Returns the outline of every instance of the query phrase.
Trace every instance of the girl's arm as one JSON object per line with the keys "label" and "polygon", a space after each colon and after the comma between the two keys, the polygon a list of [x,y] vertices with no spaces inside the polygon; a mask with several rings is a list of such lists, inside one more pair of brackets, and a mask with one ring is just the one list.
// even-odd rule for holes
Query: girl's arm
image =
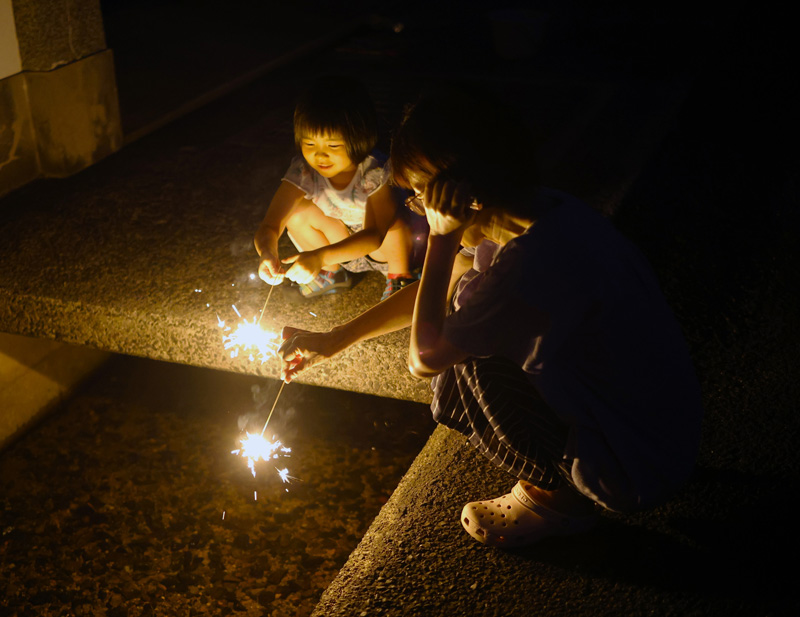
{"label": "girl's arm", "polygon": [[284,271],[278,256],[278,241],[294,208],[304,196],[304,192],[297,187],[287,182],[282,181],[271,201],[266,214],[256,232],[254,239],[255,248],[260,256],[258,275],[266,282],[274,285],[280,283],[283,279]]}
{"label": "girl's arm", "polygon": [[317,333],[299,330],[288,327],[284,329],[285,340],[278,351],[281,361],[281,379],[288,382],[295,378],[297,374],[337,354],[356,343],[407,327],[411,321],[418,285],[415,283],[404,288],[350,321],[335,327],[328,332]]}
{"label": "girl's arm", "polygon": [[321,268],[349,261],[372,253],[381,246],[388,231],[396,219],[398,206],[392,197],[391,188],[385,185],[368,197],[365,212],[365,216],[363,229],[336,243],[297,255],[286,259],[283,263],[297,263],[312,276]]}
{"label": "girl's arm", "polygon": [[[419,283],[414,283],[396,292],[391,296],[345,324],[335,327],[328,332],[317,333],[304,331],[289,327],[284,329],[284,342],[277,353],[281,359],[281,379],[287,382],[292,380],[301,372],[339,353],[356,343],[407,327],[411,324]],[[471,259],[459,254],[456,259],[450,275],[448,298],[461,277],[471,266]]]}
{"label": "girl's arm", "polygon": [[449,343],[442,335],[448,304],[448,274],[455,271],[454,264],[460,245],[461,233],[453,233],[445,235],[429,235],[428,247],[414,310],[408,360],[409,370],[417,377],[432,377],[469,356],[467,353]]}
{"label": "girl's arm", "polygon": [[443,336],[443,332],[448,303],[448,282],[454,269],[462,236],[474,216],[455,185],[447,181],[436,181],[425,187],[424,200],[430,232],[423,272],[415,304],[408,359],[409,369],[417,377],[432,377],[453,365],[464,360],[469,354],[449,343]]}

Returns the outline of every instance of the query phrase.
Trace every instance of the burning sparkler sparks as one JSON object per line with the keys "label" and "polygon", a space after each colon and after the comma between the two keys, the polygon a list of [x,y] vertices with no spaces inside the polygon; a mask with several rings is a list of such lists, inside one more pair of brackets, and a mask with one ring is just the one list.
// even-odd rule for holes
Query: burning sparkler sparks
{"label": "burning sparkler sparks", "polygon": [[[233,454],[240,455],[247,459],[247,464],[253,476],[256,477],[255,465],[259,460],[268,461],[290,456],[291,448],[284,446],[281,441],[276,439],[268,440],[262,434],[246,432],[246,435],[240,441],[242,447],[231,452]],[[277,470],[279,476],[284,483],[288,482],[288,469]]]}
{"label": "burning sparkler sparks", "polygon": [[[264,434],[275,409],[286,382],[282,382],[266,421],[260,434],[246,432],[246,436],[240,440],[242,448],[233,450],[232,454],[240,454],[247,459],[249,468],[253,476],[256,477],[255,464],[260,460],[267,461],[290,455],[291,449],[285,446],[273,436],[271,441],[265,438]],[[283,483],[288,483],[292,478],[289,474],[288,468],[280,469],[276,468],[279,476]],[[258,498],[254,492],[254,499]]]}
{"label": "burning sparkler sparks", "polygon": [[[258,318],[253,317],[252,322],[245,319],[239,323],[235,330],[226,326],[224,321],[217,315],[218,325],[230,334],[223,335],[224,349],[232,349],[230,357],[237,357],[240,351],[250,351],[250,361],[254,360],[256,354],[260,357],[262,365],[268,358],[277,357],[277,350],[280,345],[279,334],[262,328],[260,324],[263,318],[273,290],[275,286],[271,287],[266,300]],[[247,460],[247,465],[255,479],[256,473],[255,465],[259,461],[268,461],[290,456],[291,450],[274,436],[271,441],[263,436],[285,385],[283,381],[263,428],[259,434],[246,432],[244,437],[240,439],[241,448],[231,451],[232,454],[240,455]],[[280,469],[276,467],[277,474],[283,483],[287,483],[292,479],[287,468]],[[238,318],[242,317],[236,306],[231,305]],[[258,493],[254,490],[254,500]]]}
{"label": "burning sparkler sparks", "polygon": [[[280,344],[280,337],[278,333],[266,329],[260,325],[260,318],[253,317],[251,322],[244,318],[234,329],[226,325],[224,321],[217,316],[218,324],[227,334],[223,334],[223,342],[225,350],[231,350],[230,354],[232,358],[238,357],[240,353],[248,353],[251,361],[259,360],[263,364],[269,359],[275,357]],[[232,305],[233,309],[240,318],[241,316],[236,306]]]}

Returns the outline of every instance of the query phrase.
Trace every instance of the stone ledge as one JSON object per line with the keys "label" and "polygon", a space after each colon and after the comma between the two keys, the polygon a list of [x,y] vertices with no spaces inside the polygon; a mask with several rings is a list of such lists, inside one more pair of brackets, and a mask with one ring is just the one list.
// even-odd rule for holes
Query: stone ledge
{"label": "stone ledge", "polygon": [[[258,262],[251,239],[285,168],[292,144],[289,103],[302,84],[283,72],[254,83],[238,96],[231,96],[125,148],[74,177],[26,186],[0,201],[0,330],[144,357],[277,378],[277,361],[262,363],[231,357],[223,348],[218,321],[237,322],[233,304],[248,319],[260,313],[269,287],[251,278]],[[680,80],[638,84],[638,116],[629,108],[630,84],[561,80],[539,81],[533,78],[508,83],[508,94],[530,102],[527,112],[545,127],[544,151],[552,159],[546,174],[559,187],[569,187],[599,207],[611,211],[679,105],[687,85]],[[431,400],[428,384],[409,375],[406,366],[408,332],[399,332],[357,346],[301,378],[301,382],[420,402]],[[265,320],[277,332],[284,324],[322,331],[358,315],[379,300],[383,278],[373,272],[350,291],[297,306],[274,293]],[[603,177],[589,176],[570,163],[591,158],[607,162]],[[609,140],[607,132],[614,126],[626,126],[617,140]],[[280,100],[269,95],[281,90]]]}
{"label": "stone ledge", "polygon": [[4,334],[0,334],[0,430],[0,450],[30,425],[35,422],[60,403],[86,378],[108,359],[111,355],[96,350],[48,341]]}

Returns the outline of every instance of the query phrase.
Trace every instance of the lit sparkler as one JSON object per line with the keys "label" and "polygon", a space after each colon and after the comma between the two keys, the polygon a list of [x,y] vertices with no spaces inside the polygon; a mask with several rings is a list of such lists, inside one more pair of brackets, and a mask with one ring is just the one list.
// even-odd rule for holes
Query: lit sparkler
{"label": "lit sparkler", "polygon": [[[284,446],[280,440],[276,440],[273,435],[273,440],[264,439],[263,434],[245,432],[247,433],[240,441],[242,447],[231,452],[233,454],[240,455],[247,459],[247,464],[253,476],[256,476],[255,464],[261,460],[265,461],[276,460],[282,457],[288,457],[291,452],[291,448]],[[288,481],[288,469],[277,470],[279,476],[284,483]]]}
{"label": "lit sparkler", "polygon": [[[238,355],[239,348],[246,349],[253,346],[260,355],[263,364],[269,357],[274,357],[279,346],[278,335],[267,331],[261,328],[260,323],[264,315],[272,293],[274,286],[271,286],[258,320],[254,317],[252,323],[245,320],[229,335],[223,337],[226,349],[236,347],[231,357]],[[240,440],[241,448],[232,451],[232,454],[240,455],[247,459],[247,464],[253,476],[256,476],[255,464],[259,461],[275,460],[290,455],[291,449],[285,446],[273,436],[272,440],[265,439],[264,434],[275,409],[286,382],[282,382],[266,421],[260,434],[246,432],[245,437]],[[277,474],[283,483],[287,483],[292,479],[287,468],[280,469],[276,467]],[[220,327],[224,327],[225,323],[217,316]],[[242,316],[233,304],[233,309],[240,318]],[[254,499],[257,499],[257,492],[254,492]]]}
{"label": "lit sparkler", "polygon": [[[291,449],[285,446],[273,436],[272,440],[265,439],[264,434],[277,404],[286,382],[282,382],[266,421],[260,434],[246,432],[245,437],[240,440],[242,448],[234,450],[230,453],[243,456],[248,462],[248,467],[255,478],[255,463],[260,460],[267,461],[290,455]],[[288,468],[281,469],[275,468],[282,482],[288,483],[290,479]]]}
{"label": "lit sparkler", "polygon": [[[264,328],[260,325],[264,310],[257,321],[255,315],[251,321],[244,319],[234,329],[225,325],[225,321],[217,317],[219,326],[227,332],[223,336],[223,342],[225,350],[231,350],[230,354],[232,358],[238,357],[240,353],[248,353],[251,361],[259,360],[263,364],[269,359],[275,357],[280,344],[279,334]],[[231,306],[239,317],[242,317],[235,305]]]}

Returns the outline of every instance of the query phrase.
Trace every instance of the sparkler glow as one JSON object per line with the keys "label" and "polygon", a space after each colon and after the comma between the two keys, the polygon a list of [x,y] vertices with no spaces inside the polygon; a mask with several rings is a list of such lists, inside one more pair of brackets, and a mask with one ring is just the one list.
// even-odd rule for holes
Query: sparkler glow
{"label": "sparkler glow", "polygon": [[[256,473],[255,464],[259,461],[275,460],[284,457],[288,457],[291,452],[291,448],[285,446],[273,436],[272,441],[266,439],[262,434],[246,432],[246,436],[240,440],[242,448],[234,450],[230,453],[242,456],[247,459],[247,465],[255,479]],[[279,477],[283,483],[288,483],[291,479],[288,468],[280,469],[275,468]],[[254,500],[257,500],[257,492],[254,491]]]}
{"label": "sparkler glow", "polygon": [[[228,333],[223,335],[223,342],[225,350],[231,350],[231,358],[237,358],[241,352],[249,353],[249,358],[252,362],[257,359],[263,364],[269,359],[275,357],[280,344],[279,334],[268,330],[262,327],[254,316],[251,321],[244,319],[233,329],[217,316],[219,326]],[[240,318],[241,315],[234,305],[232,308]]]}
{"label": "sparkler glow", "polygon": [[[218,325],[231,333],[223,336],[225,349],[233,349],[230,357],[236,357],[241,349],[251,349],[259,354],[262,364],[268,359],[275,356],[280,343],[278,333],[265,331],[260,325],[273,290],[275,286],[271,287],[258,319],[254,317],[252,321],[243,320],[233,332],[230,327],[225,328],[225,323],[217,314]],[[270,440],[263,437],[286,382],[282,382],[266,421],[260,434],[247,432],[240,442],[242,448],[230,451],[247,459],[247,465],[255,479],[256,473],[255,465],[259,461],[267,461],[290,456],[291,450],[274,437]],[[276,467],[277,474],[283,483],[287,483],[292,479],[287,468],[280,469]],[[236,306],[232,305],[234,311],[241,319],[241,315]],[[254,490],[254,500],[257,500],[257,492]],[[249,359],[254,360],[252,352]]]}
{"label": "sparkler glow", "polygon": [[[289,456],[291,449],[285,446],[273,436],[272,442],[265,438],[264,434],[277,404],[286,382],[282,382],[266,421],[260,434],[246,432],[246,436],[240,440],[242,448],[232,451],[232,454],[240,454],[248,460],[248,465],[254,478],[256,476],[255,463],[261,460],[265,461],[277,459],[283,456]],[[283,483],[288,483],[290,479],[288,468],[281,469],[275,468]]]}

